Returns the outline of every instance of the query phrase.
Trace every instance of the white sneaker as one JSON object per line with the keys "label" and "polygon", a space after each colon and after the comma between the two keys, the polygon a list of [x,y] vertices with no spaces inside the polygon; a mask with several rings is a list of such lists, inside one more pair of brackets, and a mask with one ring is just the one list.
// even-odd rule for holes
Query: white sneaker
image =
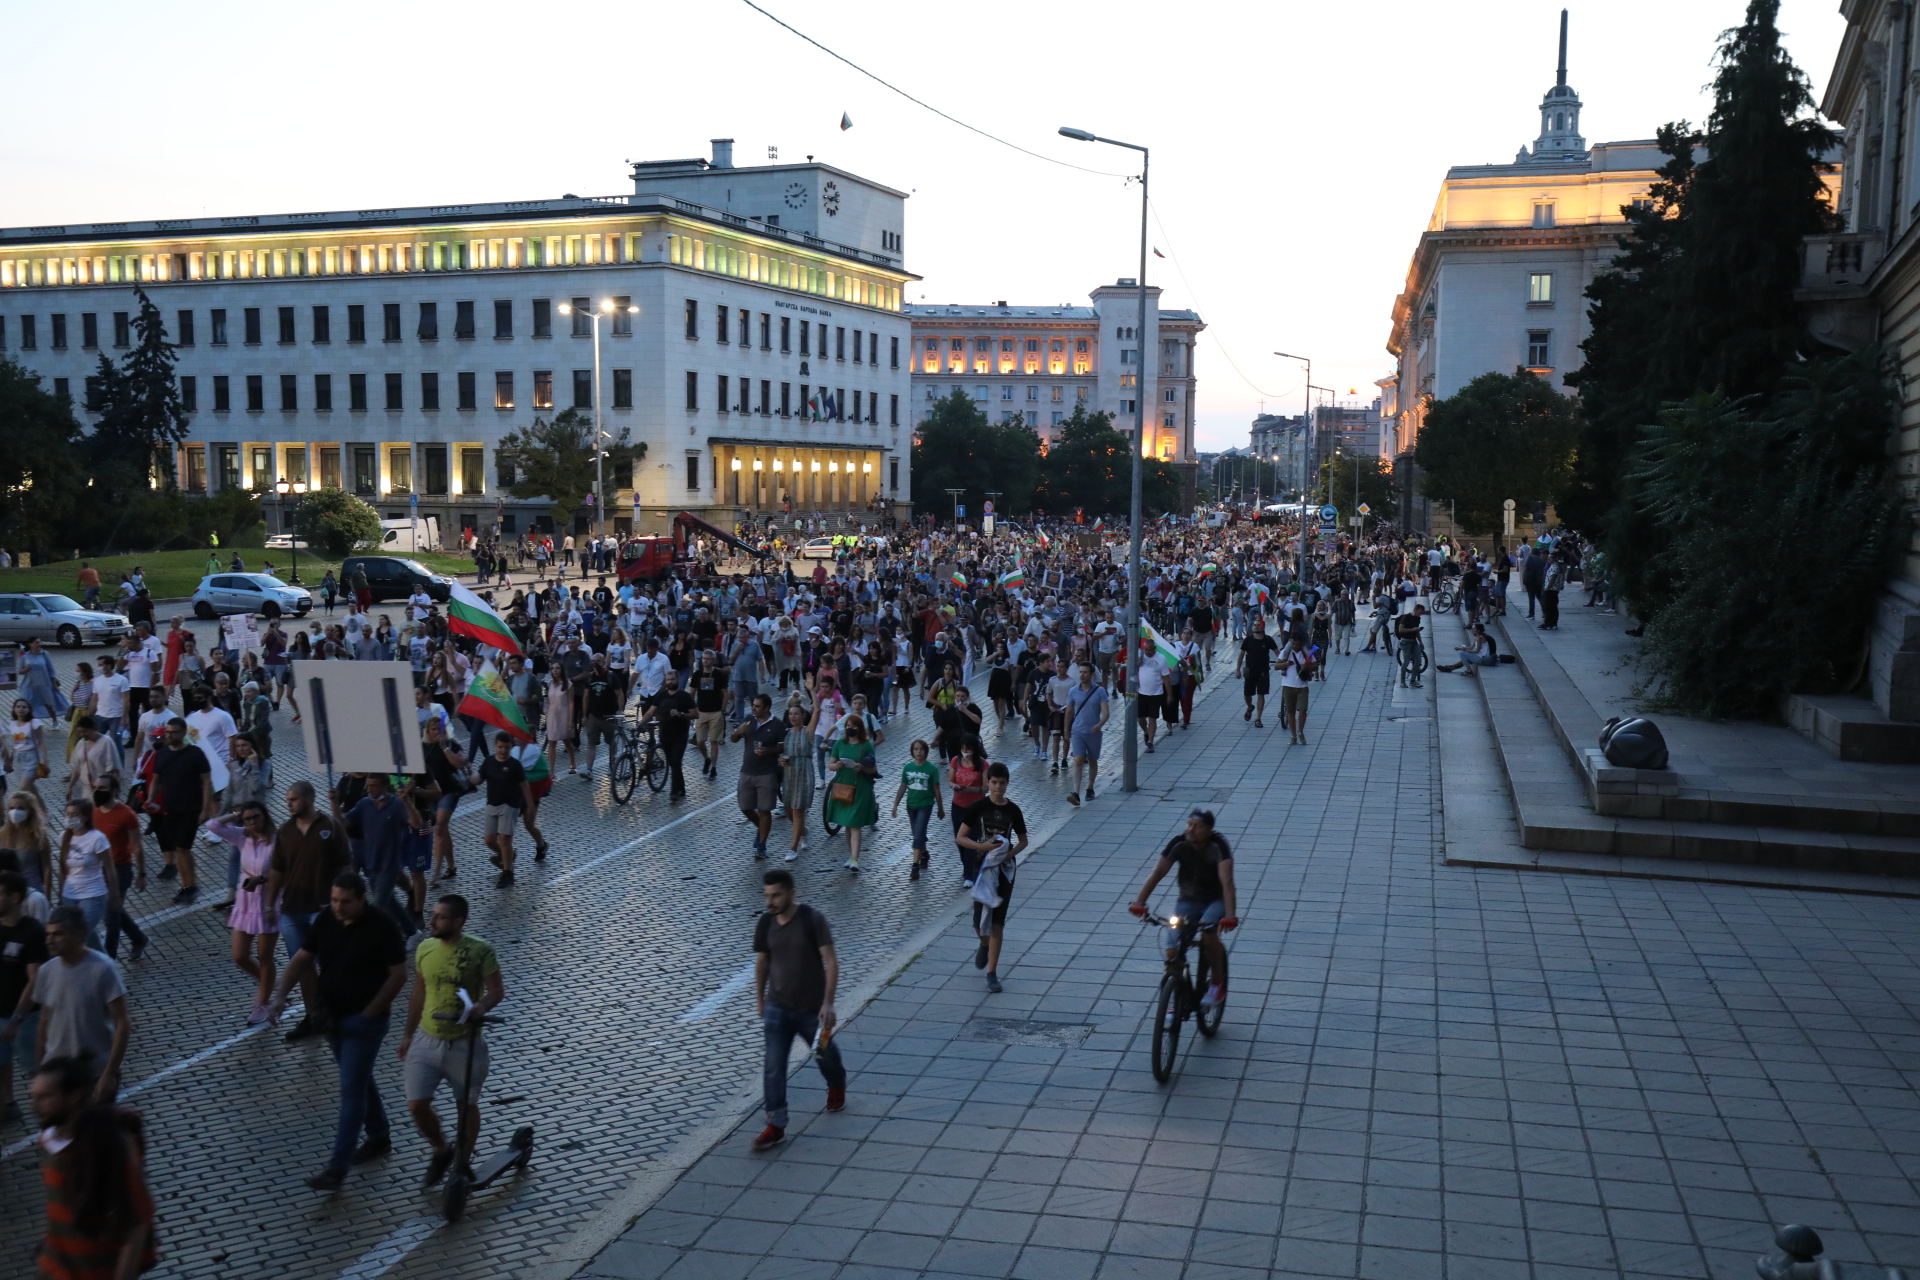
{"label": "white sneaker", "polygon": [[789,862],[796,860],[799,856],[800,850],[794,849],[790,849],[784,856],[783,860]]}
{"label": "white sneaker", "polygon": [[1202,1007],[1212,1007],[1224,1003],[1225,995],[1222,985],[1218,983],[1211,983],[1207,988],[1200,1001]]}

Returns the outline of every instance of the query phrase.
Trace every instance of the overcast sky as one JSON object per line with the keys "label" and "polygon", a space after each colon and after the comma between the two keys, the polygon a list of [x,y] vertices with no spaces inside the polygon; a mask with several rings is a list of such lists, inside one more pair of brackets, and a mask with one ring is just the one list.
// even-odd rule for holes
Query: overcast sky
{"label": "overcast sky", "polygon": [[[1139,195],[1119,181],[1025,156],[933,116],[812,48],[737,0],[424,5],[397,0],[272,5],[196,0],[156,4],[67,2],[11,9],[7,74],[0,81],[0,225],[338,209],[629,192],[625,160],[706,154],[710,137],[733,136],[737,164],[815,156],[911,193],[905,228],[912,301],[1083,303],[1090,288],[1136,271]],[[1305,379],[1275,348],[1313,357],[1316,383],[1366,401],[1386,373],[1389,312],[1448,165],[1506,162],[1537,133],[1537,101],[1553,80],[1559,4],[1535,0],[1136,3],[998,6],[763,0],[765,8],[896,85],[968,123],[1047,157],[1113,173],[1138,171],[1131,153],[1057,137],[1063,123],[1152,146],[1156,257],[1149,264],[1166,306],[1196,308],[1208,324],[1198,361],[1201,448],[1241,443],[1258,407],[1298,413]],[[1704,117],[1716,34],[1742,19],[1744,0],[1578,0],[1571,7],[1570,83],[1581,93],[1589,141],[1648,138],[1663,120]],[[1835,0],[1783,0],[1781,28],[1819,93],[1844,30]]]}

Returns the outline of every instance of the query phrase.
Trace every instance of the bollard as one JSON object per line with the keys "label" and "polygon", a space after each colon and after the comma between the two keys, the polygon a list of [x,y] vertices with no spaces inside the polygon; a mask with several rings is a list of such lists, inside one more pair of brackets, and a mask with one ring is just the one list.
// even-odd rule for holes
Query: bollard
{"label": "bollard", "polygon": [[1907,1273],[1898,1268],[1868,1268],[1856,1266],[1844,1273],[1841,1265],[1820,1257],[1824,1247],[1819,1235],[1811,1228],[1790,1223],[1780,1228],[1773,1239],[1777,1252],[1763,1256],[1756,1262],[1756,1269],[1762,1280],[1843,1280],[1843,1274],[1850,1280],[1863,1280],[1869,1276],[1882,1277],[1886,1280],[1907,1280]]}

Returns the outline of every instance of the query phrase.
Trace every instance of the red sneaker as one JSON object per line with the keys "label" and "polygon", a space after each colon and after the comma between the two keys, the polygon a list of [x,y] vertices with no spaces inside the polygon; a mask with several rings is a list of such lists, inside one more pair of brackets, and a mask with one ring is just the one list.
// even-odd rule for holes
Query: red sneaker
{"label": "red sneaker", "polygon": [[773,1125],[768,1125],[752,1143],[752,1149],[756,1152],[763,1152],[769,1150],[784,1140],[784,1129]]}
{"label": "red sneaker", "polygon": [[826,1112],[839,1112],[844,1109],[846,1100],[846,1093],[844,1088],[833,1088],[829,1087],[827,1094]]}

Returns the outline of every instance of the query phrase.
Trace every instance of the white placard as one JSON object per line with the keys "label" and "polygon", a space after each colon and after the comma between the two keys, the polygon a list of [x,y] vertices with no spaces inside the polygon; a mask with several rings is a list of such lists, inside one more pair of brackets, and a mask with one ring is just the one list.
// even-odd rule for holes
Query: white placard
{"label": "white placard", "polygon": [[303,660],[292,662],[295,688],[303,706],[302,730],[310,766],[318,772],[330,766],[333,771],[421,774],[425,768],[410,665],[405,662]]}
{"label": "white placard", "polygon": [[260,647],[260,636],[255,618],[250,613],[227,615],[221,622],[225,648],[230,653],[239,653]]}

